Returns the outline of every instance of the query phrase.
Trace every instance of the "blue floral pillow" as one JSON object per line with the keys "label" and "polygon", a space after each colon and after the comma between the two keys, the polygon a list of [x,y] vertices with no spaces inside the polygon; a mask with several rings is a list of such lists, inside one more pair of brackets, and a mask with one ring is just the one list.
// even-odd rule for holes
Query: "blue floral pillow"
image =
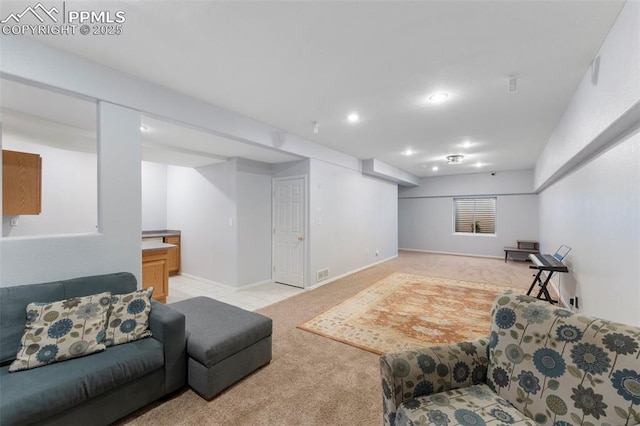
{"label": "blue floral pillow", "polygon": [[141,339],[152,335],[149,329],[149,316],[151,309],[150,299],[153,291],[152,287],[126,294],[111,295],[111,307],[107,321],[105,346],[113,346]]}
{"label": "blue floral pillow", "polygon": [[33,368],[86,355],[105,350],[105,326],[112,293],[106,292],[95,295],[47,303],[30,303],[26,309],[26,319],[25,330],[21,340],[21,346],[15,359],[8,370],[14,372]]}

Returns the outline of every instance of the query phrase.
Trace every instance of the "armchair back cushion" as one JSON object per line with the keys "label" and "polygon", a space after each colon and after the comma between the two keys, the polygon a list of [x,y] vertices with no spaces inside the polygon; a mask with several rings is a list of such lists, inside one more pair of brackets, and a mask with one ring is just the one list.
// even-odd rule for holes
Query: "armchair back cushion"
{"label": "armchair back cushion", "polygon": [[489,361],[487,384],[525,415],[544,425],[593,424],[635,424],[640,422],[640,354],[640,328],[585,316],[541,302],[528,296],[507,293],[496,299],[492,312],[492,322],[489,343]]}

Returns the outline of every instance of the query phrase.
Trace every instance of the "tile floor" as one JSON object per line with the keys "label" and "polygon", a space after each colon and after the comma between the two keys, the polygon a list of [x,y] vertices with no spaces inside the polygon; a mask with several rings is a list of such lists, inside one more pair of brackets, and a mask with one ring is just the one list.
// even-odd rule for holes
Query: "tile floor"
{"label": "tile floor", "polygon": [[246,310],[253,311],[300,293],[304,291],[303,289],[291,286],[271,282],[254,286],[246,289],[239,290],[230,286],[204,281],[180,275],[169,278],[169,295],[166,303],[171,303],[197,296],[206,296],[233,305],[237,306]]}

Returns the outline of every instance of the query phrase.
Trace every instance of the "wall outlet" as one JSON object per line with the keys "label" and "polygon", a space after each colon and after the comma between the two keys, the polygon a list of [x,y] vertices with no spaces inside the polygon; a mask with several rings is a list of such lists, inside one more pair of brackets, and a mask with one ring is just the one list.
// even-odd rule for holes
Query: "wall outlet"
{"label": "wall outlet", "polygon": [[379,256],[379,251],[380,250],[376,249],[375,254],[375,256]]}
{"label": "wall outlet", "polygon": [[19,224],[19,216],[15,216],[10,219],[10,226],[13,227],[17,227]]}

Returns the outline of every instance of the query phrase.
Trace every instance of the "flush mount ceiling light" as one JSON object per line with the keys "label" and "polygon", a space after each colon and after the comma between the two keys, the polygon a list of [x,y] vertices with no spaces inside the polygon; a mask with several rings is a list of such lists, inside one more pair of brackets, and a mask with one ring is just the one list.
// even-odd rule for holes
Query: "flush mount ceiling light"
{"label": "flush mount ceiling light", "polygon": [[475,167],[479,168],[483,167],[483,164],[481,162],[477,162],[475,165]]}
{"label": "flush mount ceiling light", "polygon": [[409,148],[405,150],[404,153],[405,156],[411,156],[415,154],[415,150],[414,152],[413,150]]}
{"label": "flush mount ceiling light", "polygon": [[462,161],[464,157],[465,156],[458,154],[454,154],[456,155],[450,155],[446,157],[447,163],[450,164],[460,164]]}
{"label": "flush mount ceiling light", "polygon": [[465,149],[472,147],[470,146],[473,146],[473,142],[467,141],[466,141],[461,144],[462,148],[466,148]]}
{"label": "flush mount ceiling light", "polygon": [[358,122],[360,118],[358,114],[356,113],[352,113],[348,115],[347,120],[352,123]]}
{"label": "flush mount ceiling light", "polygon": [[443,102],[445,100],[449,97],[449,94],[445,92],[437,92],[428,96],[428,101],[435,103]]}
{"label": "flush mount ceiling light", "polygon": [[439,170],[438,166],[433,166],[432,169],[432,171],[437,171]]}

